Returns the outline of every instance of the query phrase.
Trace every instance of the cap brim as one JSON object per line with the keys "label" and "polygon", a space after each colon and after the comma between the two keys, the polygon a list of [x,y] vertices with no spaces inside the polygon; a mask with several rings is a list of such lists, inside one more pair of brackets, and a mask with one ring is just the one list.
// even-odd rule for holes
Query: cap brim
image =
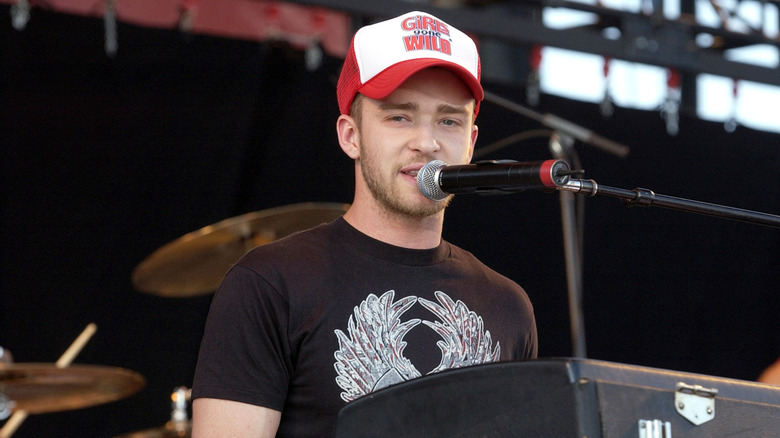
{"label": "cap brim", "polygon": [[422,58],[418,59],[413,59],[394,64],[378,74],[359,88],[358,92],[372,99],[382,99],[388,96],[412,75],[424,69],[432,67],[441,67],[453,72],[464,82],[471,91],[477,103],[481,102],[484,97],[484,92],[479,82],[468,70],[454,63],[434,58]]}

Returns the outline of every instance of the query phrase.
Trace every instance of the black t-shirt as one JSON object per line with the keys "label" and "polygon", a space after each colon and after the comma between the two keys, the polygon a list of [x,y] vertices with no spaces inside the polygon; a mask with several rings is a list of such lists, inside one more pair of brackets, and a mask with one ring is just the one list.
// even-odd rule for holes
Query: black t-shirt
{"label": "black t-shirt", "polygon": [[486,267],[470,253],[444,241],[435,249],[417,250],[393,246],[366,236],[341,219],[253,249],[227,273],[213,300],[205,328],[191,396],[232,400],[271,408],[283,412],[278,437],[332,437],[337,413],[348,402],[382,387],[446,369],[483,363],[537,357],[536,327],[532,306],[522,287]]}

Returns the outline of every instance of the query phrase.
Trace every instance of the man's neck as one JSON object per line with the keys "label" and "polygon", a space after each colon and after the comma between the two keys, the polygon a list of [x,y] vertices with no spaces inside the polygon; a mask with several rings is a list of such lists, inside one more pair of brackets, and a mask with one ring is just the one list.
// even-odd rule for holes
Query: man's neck
{"label": "man's neck", "polygon": [[440,243],[443,224],[443,211],[435,215],[422,218],[412,217],[388,212],[377,207],[362,206],[353,204],[343,217],[348,223],[361,232],[373,238],[389,244],[401,247],[415,249],[428,249],[437,247]]}

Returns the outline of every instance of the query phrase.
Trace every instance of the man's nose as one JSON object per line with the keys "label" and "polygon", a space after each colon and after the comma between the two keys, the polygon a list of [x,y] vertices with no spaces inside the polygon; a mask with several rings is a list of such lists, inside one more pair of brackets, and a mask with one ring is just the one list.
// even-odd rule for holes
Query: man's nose
{"label": "man's nose", "polygon": [[439,151],[441,148],[435,132],[435,128],[426,124],[425,125],[421,124],[416,128],[414,138],[411,143],[412,148],[426,154]]}

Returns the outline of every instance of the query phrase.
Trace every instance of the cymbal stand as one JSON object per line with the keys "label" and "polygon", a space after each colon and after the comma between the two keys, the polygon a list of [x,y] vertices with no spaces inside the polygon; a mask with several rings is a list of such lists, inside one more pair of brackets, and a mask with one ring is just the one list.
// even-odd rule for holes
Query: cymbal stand
{"label": "cymbal stand", "polygon": [[183,386],[181,386],[174,389],[173,393],[171,394],[172,406],[171,418],[168,424],[168,428],[181,433],[185,432],[189,426],[188,403],[190,399],[191,390]]}

